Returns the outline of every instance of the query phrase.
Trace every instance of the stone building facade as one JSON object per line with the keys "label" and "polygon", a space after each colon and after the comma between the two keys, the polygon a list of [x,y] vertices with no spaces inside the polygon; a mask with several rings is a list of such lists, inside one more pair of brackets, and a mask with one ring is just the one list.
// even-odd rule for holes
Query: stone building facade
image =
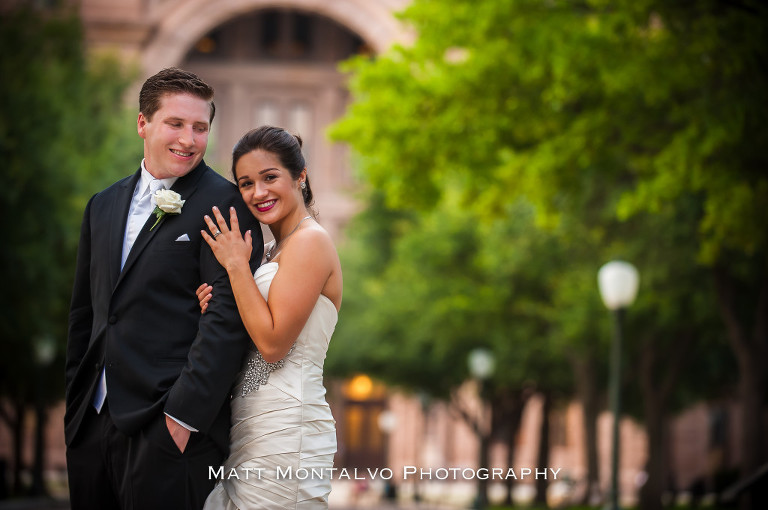
{"label": "stone building facade", "polygon": [[195,72],[212,85],[216,91],[217,117],[213,125],[207,160],[219,169],[227,169],[233,144],[250,128],[269,123],[285,127],[302,136],[318,210],[324,226],[337,237],[355,207],[348,194],[352,182],[345,147],[330,142],[325,135],[325,128],[344,113],[348,99],[345,78],[337,69],[338,62],[357,54],[375,54],[383,51],[393,43],[407,40],[408,35],[392,14],[408,4],[403,0],[204,0],[81,0],[80,7],[89,49],[117,51],[127,60],[138,63],[142,79],[165,67],[176,66]]}

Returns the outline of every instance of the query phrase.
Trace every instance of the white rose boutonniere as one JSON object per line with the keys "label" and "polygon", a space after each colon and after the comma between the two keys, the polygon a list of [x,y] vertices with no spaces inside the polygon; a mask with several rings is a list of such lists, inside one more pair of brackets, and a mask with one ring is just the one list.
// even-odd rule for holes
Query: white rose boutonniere
{"label": "white rose boutonniere", "polygon": [[157,204],[153,212],[157,219],[150,229],[151,232],[167,214],[180,214],[185,201],[186,200],[181,200],[181,196],[177,193],[171,190],[165,189],[160,189],[155,192],[154,196]]}

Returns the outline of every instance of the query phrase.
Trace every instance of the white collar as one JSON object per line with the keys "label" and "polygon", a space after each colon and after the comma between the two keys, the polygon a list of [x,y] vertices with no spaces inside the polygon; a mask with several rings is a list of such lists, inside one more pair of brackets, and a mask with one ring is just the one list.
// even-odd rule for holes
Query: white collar
{"label": "white collar", "polygon": [[[141,174],[140,179],[138,185],[138,196],[142,196],[147,190],[151,181],[156,180],[154,176],[152,176],[146,168],[144,159],[142,159],[141,164]],[[168,177],[170,178],[160,179],[163,184],[166,189],[170,189],[179,177]]]}

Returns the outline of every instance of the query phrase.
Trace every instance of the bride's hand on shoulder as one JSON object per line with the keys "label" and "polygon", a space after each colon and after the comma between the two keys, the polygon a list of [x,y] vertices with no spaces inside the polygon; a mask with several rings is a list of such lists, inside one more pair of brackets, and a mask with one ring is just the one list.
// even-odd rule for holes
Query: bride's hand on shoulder
{"label": "bride's hand on shoulder", "polygon": [[201,314],[205,313],[208,307],[208,304],[212,296],[212,289],[214,288],[206,283],[202,283],[196,290],[196,295],[199,301],[199,305],[201,309]]}
{"label": "bride's hand on shoulder", "polygon": [[211,233],[202,230],[201,234],[206,242],[211,248],[216,258],[223,267],[228,270],[232,269],[243,263],[248,264],[252,250],[252,237],[250,229],[243,237],[240,231],[239,222],[234,207],[230,208],[230,222],[229,226],[218,208],[214,206],[212,210],[215,221],[207,214],[204,219]]}

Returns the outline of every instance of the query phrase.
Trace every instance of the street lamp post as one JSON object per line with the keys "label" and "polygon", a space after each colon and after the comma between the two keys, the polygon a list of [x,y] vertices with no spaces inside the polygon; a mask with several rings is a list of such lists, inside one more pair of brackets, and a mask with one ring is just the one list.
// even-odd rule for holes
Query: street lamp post
{"label": "street lamp post", "polygon": [[614,510],[619,510],[619,488],[618,484],[619,462],[619,425],[621,409],[621,366],[623,335],[622,326],[625,309],[634,302],[637,292],[639,281],[639,275],[635,267],[627,262],[619,261],[611,261],[601,267],[598,273],[598,283],[601,296],[606,307],[613,312],[614,322],[614,332],[612,344],[610,363],[610,379],[609,384],[611,408],[613,415],[611,468],[611,484],[609,509]]}
{"label": "street lamp post", "polygon": [[[397,427],[397,416],[390,410],[388,409],[381,412],[378,416],[377,420],[378,426],[384,435],[386,443],[385,450],[387,457],[385,463],[388,465],[390,451],[391,435]],[[384,493],[383,495],[385,500],[390,501],[396,500],[396,488],[392,481],[386,478],[385,482]]]}
{"label": "street lamp post", "polygon": [[[476,348],[470,352],[468,359],[469,370],[472,376],[480,382],[480,390],[481,416],[478,422],[477,427],[479,442],[479,468],[487,467],[489,462],[488,453],[490,438],[490,422],[485,418],[486,408],[484,397],[484,391],[487,380],[492,376],[495,370],[495,359],[493,354],[490,350],[482,348]],[[476,508],[482,510],[486,508],[488,504],[488,494],[487,496],[488,481],[483,477],[478,477],[478,491]]]}

